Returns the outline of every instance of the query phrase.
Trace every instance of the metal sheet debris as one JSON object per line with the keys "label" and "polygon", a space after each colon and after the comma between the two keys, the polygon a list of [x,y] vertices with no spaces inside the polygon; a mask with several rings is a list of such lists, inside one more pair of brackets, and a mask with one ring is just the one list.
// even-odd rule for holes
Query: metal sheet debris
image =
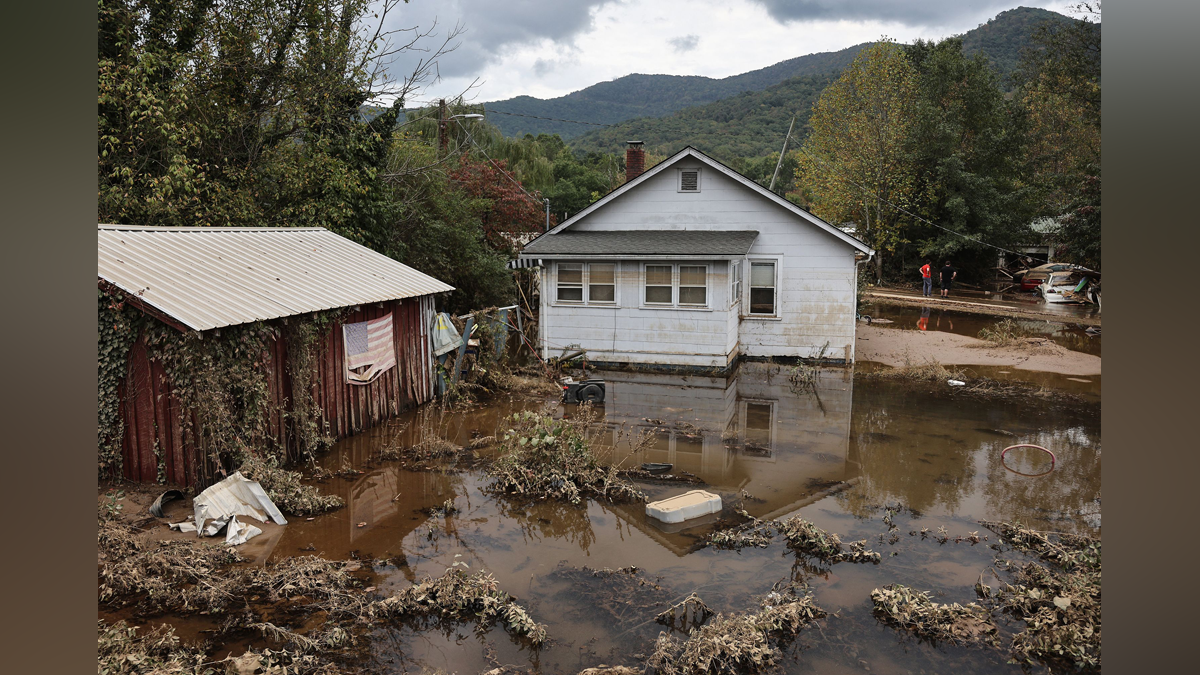
{"label": "metal sheet debris", "polygon": [[177,489],[170,489],[161,494],[149,508],[151,514],[157,517],[164,517],[162,509],[164,504],[175,499],[182,499],[184,496],[183,492]]}
{"label": "metal sheet debris", "polygon": [[[269,519],[280,525],[286,525],[287,521],[259,484],[244,477],[239,471],[206,489],[194,499],[194,525],[203,535],[215,536],[232,516],[250,516],[264,523]],[[206,528],[205,523],[211,519],[221,522]],[[218,528],[210,533],[213,526]]]}
{"label": "metal sheet debris", "polygon": [[234,546],[239,545],[262,533],[261,529],[255,526],[245,523],[239,521],[236,516],[231,516],[227,529],[225,544],[228,546]]}

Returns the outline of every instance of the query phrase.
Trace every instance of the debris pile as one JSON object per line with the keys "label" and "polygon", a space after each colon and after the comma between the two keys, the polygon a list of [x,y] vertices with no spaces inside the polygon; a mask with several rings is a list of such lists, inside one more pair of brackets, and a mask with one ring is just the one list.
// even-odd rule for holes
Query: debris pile
{"label": "debris pile", "polygon": [[302,484],[301,473],[284,469],[273,459],[264,459],[252,453],[247,453],[239,468],[245,477],[260,484],[274,504],[287,513],[299,516],[308,516],[322,514],[344,506],[344,502],[338,495],[321,495],[316,487]]}
{"label": "debris pile", "polygon": [[645,495],[630,482],[620,477],[616,465],[602,466],[591,449],[591,440],[588,436],[589,420],[558,420],[548,415],[526,411],[513,414],[511,427],[499,438],[498,445],[500,456],[484,470],[492,480],[486,489],[490,491],[539,500],[559,500],[579,504],[585,496],[607,501],[645,501]]}
{"label": "debris pile", "polygon": [[794,587],[789,586],[783,593],[773,591],[762,600],[759,612],[750,614],[718,614],[702,627],[692,630],[686,640],[661,632],[647,663],[653,671],[662,675],[694,675],[724,673],[762,672],[777,665],[782,655],[780,646],[793,637],[806,625],[826,614],[809,595],[797,596]]}
{"label": "debris pile", "polygon": [[536,622],[516,599],[500,589],[498,583],[492,575],[481,571],[471,574],[452,568],[439,578],[427,578],[421,583],[398,592],[388,598],[370,603],[361,616],[368,620],[398,619],[428,616],[441,620],[462,621],[480,620],[480,628],[489,623],[502,621],[511,633],[527,637],[532,644],[541,645],[548,639],[545,626]]}
{"label": "debris pile", "polygon": [[881,555],[866,548],[866,539],[843,544],[837,534],[826,532],[810,522],[797,515],[781,522],[778,526],[793,551],[830,563],[843,562],[867,562],[880,563]]}
{"label": "debris pile", "polygon": [[1048,566],[1032,560],[1016,566],[1013,583],[1004,583],[994,592],[980,582],[976,589],[999,610],[1024,620],[1026,628],[1014,637],[1011,648],[1015,658],[1030,665],[1038,660],[1053,664],[1062,664],[1077,669],[1101,669],[1101,541],[1078,535],[1044,533],[1023,527],[1019,524],[983,521],[983,524],[1016,549],[1038,555]]}
{"label": "debris pile", "polygon": [[886,622],[912,632],[921,637],[933,641],[943,641],[961,645],[968,644],[994,644],[998,641],[994,624],[987,609],[975,603],[970,603],[964,606],[957,603],[942,604],[931,601],[928,592],[920,592],[900,584],[892,584],[880,589],[874,589],[871,594],[876,615]]}

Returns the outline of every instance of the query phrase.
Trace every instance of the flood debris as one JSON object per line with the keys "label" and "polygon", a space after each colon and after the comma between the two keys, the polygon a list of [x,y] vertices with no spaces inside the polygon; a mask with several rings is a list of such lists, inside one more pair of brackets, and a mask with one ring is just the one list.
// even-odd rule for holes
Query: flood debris
{"label": "flood debris", "polygon": [[535,647],[544,644],[548,638],[545,626],[535,621],[517,599],[500,589],[498,583],[492,575],[482,571],[469,574],[461,569],[451,568],[439,578],[428,577],[421,583],[398,592],[388,598],[370,603],[361,612],[360,617],[368,621],[393,620],[426,616],[456,622],[479,620],[481,630],[489,623],[502,622],[512,634],[526,637]]}
{"label": "flood debris", "polygon": [[887,623],[891,624],[934,642],[948,642],[961,645],[972,644],[994,645],[998,643],[997,630],[987,609],[975,603],[964,605],[956,603],[944,604],[933,602],[928,592],[918,591],[901,584],[891,584],[872,591],[871,596],[876,616]]}
{"label": "flood debris", "polygon": [[1019,551],[1035,554],[1047,565],[1032,560],[1017,565],[1005,560],[1000,566],[1014,569],[1012,583],[1002,582],[994,592],[980,581],[976,589],[994,608],[1024,621],[1026,629],[1014,636],[1011,647],[1013,657],[1020,662],[1033,664],[1039,661],[1079,670],[1100,670],[1101,663],[1101,541],[1085,536],[1032,530],[1017,523],[982,521],[983,525],[1000,535],[1001,539]]}
{"label": "flood debris", "polygon": [[605,614],[618,625],[625,625],[635,620],[643,620],[646,614],[666,604],[670,598],[667,591],[654,580],[648,579],[640,568],[631,566],[614,569],[606,568],[574,567],[561,562],[551,574],[552,578],[568,581],[573,589],[583,600],[589,613],[599,611]]}
{"label": "flood debris", "polygon": [[547,414],[526,411],[515,413],[510,419],[511,427],[503,433],[498,442],[500,456],[484,469],[491,481],[486,490],[538,500],[556,500],[579,504],[585,496],[608,501],[645,501],[646,496],[630,482],[620,476],[616,465],[602,465],[591,448],[591,417],[585,414],[576,419],[556,419]]}
{"label": "flood debris", "polygon": [[683,600],[673,605],[656,616],[656,621],[669,627],[685,630],[702,625],[716,613],[693,591]]}
{"label": "flood debris", "polygon": [[866,548],[866,539],[843,544],[837,533],[829,533],[797,515],[779,523],[780,531],[787,540],[789,547],[794,551],[829,563],[844,562],[860,563],[865,562],[879,563],[882,555]]}
{"label": "flood debris", "polygon": [[182,491],[177,489],[171,489],[162,493],[152,504],[149,509],[150,513],[157,517],[165,517],[162,509],[165,504],[175,499],[183,499],[184,495]]}
{"label": "flood debris", "polygon": [[282,468],[274,458],[266,459],[248,452],[238,469],[246,478],[259,484],[273,503],[283,511],[296,516],[304,516],[317,515],[338,509],[344,505],[344,501],[337,495],[324,495],[314,486],[303,484],[301,473]]}
{"label": "flood debris", "polygon": [[1029,340],[1040,334],[1024,325],[1010,318],[1005,318],[992,325],[982,328],[978,333],[978,337],[986,342],[979,347],[1029,347],[1041,345],[1041,338],[1034,342]]}
{"label": "flood debris", "polygon": [[781,647],[807,625],[826,614],[815,602],[810,594],[798,595],[796,587],[789,585],[781,590],[774,590],[761,600],[759,609],[756,613],[734,614],[717,614],[704,625],[691,631],[685,640],[663,631],[658,637],[654,649],[647,660],[647,665],[661,675],[694,675],[724,673],[753,673],[766,671],[777,665],[782,655]]}

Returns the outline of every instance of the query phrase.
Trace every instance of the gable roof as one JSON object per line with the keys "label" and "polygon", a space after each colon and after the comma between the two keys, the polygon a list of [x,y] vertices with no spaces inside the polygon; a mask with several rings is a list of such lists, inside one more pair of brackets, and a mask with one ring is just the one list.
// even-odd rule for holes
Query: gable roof
{"label": "gable roof", "polygon": [[537,255],[558,254],[562,255],[707,256],[745,256],[759,233],[752,230],[712,230],[696,231],[674,230],[615,230],[611,231],[569,231],[548,237],[542,237],[526,246],[525,251]]}
{"label": "gable roof", "polygon": [[875,252],[866,243],[850,235],[767,189],[736,171],[689,145],[665,160],[617,188],[527,245],[526,250],[534,244],[559,233],[585,218],[591,213],[640,185],[685,157],[691,157],[716,170],[764,197],[848,244],[863,253],[871,254]]}
{"label": "gable roof", "polygon": [[124,291],[130,298],[193,330],[204,330],[325,310],[451,291],[454,287],[323,228],[161,227],[98,225],[98,277]]}

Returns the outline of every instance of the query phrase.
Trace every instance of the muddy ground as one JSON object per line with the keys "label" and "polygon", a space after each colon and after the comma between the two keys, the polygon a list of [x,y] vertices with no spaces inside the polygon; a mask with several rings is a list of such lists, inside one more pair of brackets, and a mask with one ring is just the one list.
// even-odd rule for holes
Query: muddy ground
{"label": "muddy ground", "polygon": [[1029,338],[1014,346],[996,347],[979,338],[939,331],[899,330],[886,326],[859,324],[856,337],[856,356],[859,361],[871,361],[897,367],[907,364],[922,364],[935,361],[945,365],[969,365],[1000,366],[1029,371],[1045,372],[1078,377],[1101,375],[1101,357],[1068,349],[1046,338]]}

